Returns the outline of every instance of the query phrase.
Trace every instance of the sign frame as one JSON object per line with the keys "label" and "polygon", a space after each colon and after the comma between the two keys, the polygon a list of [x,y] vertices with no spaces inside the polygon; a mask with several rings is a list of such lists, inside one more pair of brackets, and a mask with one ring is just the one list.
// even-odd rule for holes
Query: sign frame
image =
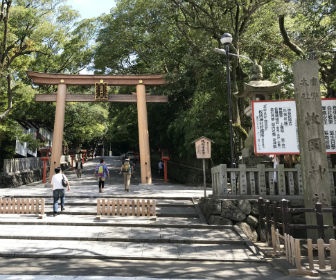
{"label": "sign frame", "polygon": [[[256,127],[254,115],[254,104],[257,103],[275,102],[279,103],[280,102],[286,102],[291,101],[295,103],[296,102],[295,99],[285,99],[281,100],[252,100],[252,116],[254,139],[254,151],[255,155],[287,155],[285,154],[292,155],[298,155],[301,153],[299,152],[257,152],[256,137],[256,131],[255,127]],[[336,98],[322,98],[321,101],[326,100],[332,100],[336,101]],[[336,150],[335,152],[327,152],[327,154],[336,154]],[[323,103],[322,106],[323,108]]]}

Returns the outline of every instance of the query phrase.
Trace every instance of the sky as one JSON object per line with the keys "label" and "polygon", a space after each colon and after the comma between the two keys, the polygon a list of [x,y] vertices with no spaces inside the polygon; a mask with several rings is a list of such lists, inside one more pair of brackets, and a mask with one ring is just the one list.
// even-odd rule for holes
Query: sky
{"label": "sky", "polygon": [[[111,8],[115,6],[115,1],[113,0],[67,0],[65,4],[72,6],[72,8],[78,11],[83,19],[86,18],[90,18],[99,16],[104,13],[109,14]],[[88,70],[89,69],[85,69],[80,72],[82,74],[93,74],[93,72]]]}
{"label": "sky", "polygon": [[113,0],[67,0],[67,4],[73,7],[73,9],[78,10],[82,18],[89,18],[96,17],[104,13],[109,14],[111,8],[115,6],[115,1]]}

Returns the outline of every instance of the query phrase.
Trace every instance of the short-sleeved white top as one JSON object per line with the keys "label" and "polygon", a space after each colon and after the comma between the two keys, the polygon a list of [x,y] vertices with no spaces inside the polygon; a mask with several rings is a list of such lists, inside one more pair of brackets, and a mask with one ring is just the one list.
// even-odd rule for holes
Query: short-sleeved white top
{"label": "short-sleeved white top", "polygon": [[63,185],[62,184],[62,176],[64,176],[65,180],[68,181],[67,177],[63,174],[62,173],[58,173],[58,174],[53,175],[51,182],[51,183],[53,186],[53,190],[60,189],[64,189]]}

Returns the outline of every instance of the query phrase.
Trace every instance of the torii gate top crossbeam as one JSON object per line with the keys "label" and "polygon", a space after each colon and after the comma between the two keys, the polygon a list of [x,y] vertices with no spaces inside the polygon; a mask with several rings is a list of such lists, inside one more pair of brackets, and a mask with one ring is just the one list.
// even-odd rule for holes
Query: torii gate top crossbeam
{"label": "torii gate top crossbeam", "polygon": [[140,84],[147,85],[162,85],[166,83],[164,76],[160,74],[150,75],[86,75],[60,74],[51,74],[28,71],[27,72],[28,77],[32,80],[34,84],[39,85],[56,85],[60,84],[75,85],[93,85],[98,82],[102,80],[109,85],[121,86],[136,85]]}

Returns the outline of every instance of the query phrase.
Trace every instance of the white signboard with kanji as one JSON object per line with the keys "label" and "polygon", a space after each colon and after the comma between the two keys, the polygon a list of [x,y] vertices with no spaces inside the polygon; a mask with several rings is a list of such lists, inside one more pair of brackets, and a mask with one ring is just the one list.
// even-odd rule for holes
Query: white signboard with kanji
{"label": "white signboard with kanji", "polygon": [[322,102],[322,113],[324,124],[325,140],[327,153],[336,153],[336,99],[323,99]]}
{"label": "white signboard with kanji", "polygon": [[295,101],[291,100],[286,100],[282,101],[276,100],[278,101],[252,101],[254,136],[255,154],[294,154],[299,152],[297,129],[296,112]]}
{"label": "white signboard with kanji", "polygon": [[[297,129],[296,105],[294,100],[274,100],[270,101],[252,101],[253,122],[254,136],[255,154],[299,154],[299,145]],[[327,153],[336,153],[336,99],[322,99],[322,116],[324,124],[326,147]]]}

